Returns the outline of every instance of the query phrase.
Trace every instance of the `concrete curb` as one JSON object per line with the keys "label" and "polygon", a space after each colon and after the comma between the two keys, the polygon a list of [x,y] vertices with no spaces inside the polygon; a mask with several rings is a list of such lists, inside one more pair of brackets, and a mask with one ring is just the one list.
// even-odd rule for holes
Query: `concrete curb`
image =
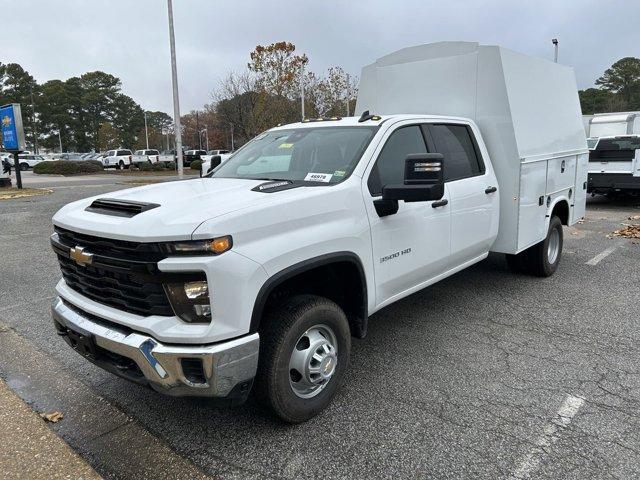
{"label": "concrete curb", "polygon": [[44,420],[25,403],[0,379],[0,451],[3,459],[0,478],[59,479],[102,479],[92,468],[46,425]]}

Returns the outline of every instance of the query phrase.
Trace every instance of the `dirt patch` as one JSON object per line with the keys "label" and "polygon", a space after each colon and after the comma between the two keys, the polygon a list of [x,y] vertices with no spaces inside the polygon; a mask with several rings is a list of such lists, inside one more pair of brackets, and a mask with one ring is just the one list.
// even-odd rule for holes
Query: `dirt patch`
{"label": "dirt patch", "polygon": [[13,188],[4,188],[0,190],[0,200],[5,200],[45,195],[53,193],[53,190],[44,188],[25,188],[21,189]]}

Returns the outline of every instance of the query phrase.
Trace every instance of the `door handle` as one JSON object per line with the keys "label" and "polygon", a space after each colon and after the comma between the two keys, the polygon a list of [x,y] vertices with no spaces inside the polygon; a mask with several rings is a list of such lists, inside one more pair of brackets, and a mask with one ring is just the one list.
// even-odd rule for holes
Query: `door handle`
{"label": "door handle", "polygon": [[438,201],[434,202],[431,204],[432,208],[436,208],[444,206],[448,204],[448,200],[446,199],[445,199]]}
{"label": "door handle", "polygon": [[497,191],[497,187],[493,186],[489,187],[487,187],[484,192],[487,194],[493,193]]}

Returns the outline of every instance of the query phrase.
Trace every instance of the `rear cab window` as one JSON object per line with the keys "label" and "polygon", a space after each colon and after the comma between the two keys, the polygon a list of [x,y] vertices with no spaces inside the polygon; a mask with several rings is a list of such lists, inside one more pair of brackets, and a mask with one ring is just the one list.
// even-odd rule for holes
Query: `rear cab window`
{"label": "rear cab window", "polygon": [[484,174],[485,170],[484,163],[479,152],[479,148],[470,127],[466,125],[456,124],[427,124],[426,130],[428,142],[433,144],[433,151],[444,155],[443,164],[445,182],[458,180]]}

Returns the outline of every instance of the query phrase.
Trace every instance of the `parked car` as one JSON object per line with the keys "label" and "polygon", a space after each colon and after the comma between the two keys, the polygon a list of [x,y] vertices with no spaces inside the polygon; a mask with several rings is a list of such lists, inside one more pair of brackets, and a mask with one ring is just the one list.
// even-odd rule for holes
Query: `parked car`
{"label": "parked car", "polygon": [[232,154],[227,150],[211,150],[207,152],[207,154],[201,156],[201,176],[205,175],[218,166],[226,162],[230,158]]}
{"label": "parked car", "polygon": [[186,166],[190,166],[190,165],[192,161],[201,160],[201,156],[206,154],[208,153],[204,150],[188,150],[184,152],[183,157],[183,164]]}
{"label": "parked car", "polygon": [[160,161],[160,155],[159,150],[151,149],[142,150],[138,150],[134,152],[133,159],[134,163],[140,162],[157,163]]}
{"label": "parked car", "polygon": [[602,136],[598,138],[596,143],[590,151],[588,181],[587,189],[590,194],[602,194],[612,197],[624,194],[640,195],[640,135],[617,135],[615,136]]}
{"label": "parked car", "polygon": [[[52,245],[63,270],[52,309],[56,332],[82,356],[113,373],[173,396],[213,396],[231,403],[244,401],[254,387],[259,400],[287,422],[302,422],[329,405],[346,376],[352,337],[365,338],[369,316],[386,306],[485,259],[492,252],[504,253],[512,269],[543,277],[552,276],[561,262],[564,225],[573,225],[585,215],[588,155],[573,69],[497,47],[464,42],[445,42],[402,50],[364,68],[355,111],[365,111],[360,118],[336,118],[283,125],[262,133],[206,178],[144,186],[78,201],[63,207],[53,218]],[[540,296],[553,298],[553,283],[529,284]]]}
{"label": "parked car", "polygon": [[60,155],[60,160],[74,161],[78,161],[82,159],[83,154],[77,153],[64,153]]}
{"label": "parked car", "polygon": [[102,163],[105,168],[113,167],[120,170],[131,167],[132,161],[133,156],[131,150],[125,149],[118,149],[116,150],[110,150],[104,153],[104,154],[101,158]]}
{"label": "parked car", "polygon": [[18,158],[19,162],[19,166],[21,171],[25,171],[33,167],[39,163],[46,160],[40,155],[28,154],[19,154]]}
{"label": "parked car", "polygon": [[162,162],[175,162],[176,160],[176,150],[165,150],[161,152],[159,156],[159,160]]}

